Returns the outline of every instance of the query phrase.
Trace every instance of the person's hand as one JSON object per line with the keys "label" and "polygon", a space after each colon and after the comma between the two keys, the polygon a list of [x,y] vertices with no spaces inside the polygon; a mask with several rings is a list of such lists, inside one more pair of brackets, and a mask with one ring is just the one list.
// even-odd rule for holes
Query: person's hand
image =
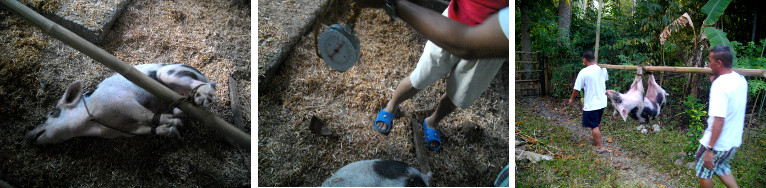
{"label": "person's hand", "polygon": [[385,4],[386,0],[354,0],[359,7],[364,8],[382,8]]}
{"label": "person's hand", "polygon": [[713,170],[715,166],[713,162],[714,158],[714,152],[709,150],[708,150],[703,153],[703,167],[707,168],[709,170]]}
{"label": "person's hand", "polygon": [[568,105],[571,106],[573,104],[573,100],[571,97],[568,101]]}

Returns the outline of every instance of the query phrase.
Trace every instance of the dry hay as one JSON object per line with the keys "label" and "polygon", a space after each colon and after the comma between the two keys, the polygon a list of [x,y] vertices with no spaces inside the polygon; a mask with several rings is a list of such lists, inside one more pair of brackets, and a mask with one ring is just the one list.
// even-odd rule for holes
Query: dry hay
{"label": "dry hay", "polygon": [[38,97],[44,94],[40,87],[38,79],[33,73],[40,70],[41,51],[49,42],[38,37],[41,32],[25,23],[23,19],[16,17],[11,13],[2,9],[0,15],[0,101],[4,101],[4,105],[0,106],[0,117],[18,117],[26,114],[26,111],[21,109],[22,106],[36,105],[38,101],[30,101],[25,99]]}
{"label": "dry hay", "polygon": [[45,13],[54,13],[58,10],[60,9],[62,3],[61,0],[18,0],[26,6],[32,8],[36,10],[40,10]]}
{"label": "dry hay", "polygon": [[[191,120],[186,120],[181,139],[151,136],[111,139],[88,137],[75,138],[64,143],[43,147],[30,146],[23,141],[24,134],[45,120],[45,116],[62,94],[66,86],[74,80],[82,80],[85,91],[93,90],[100,81],[114,73],[104,66],[23,22],[20,26],[5,27],[1,24],[3,65],[31,66],[38,62],[42,68],[28,70],[37,80],[33,83],[36,87],[23,88],[16,92],[21,98],[14,98],[3,103],[21,102],[18,110],[25,114],[3,119],[0,129],[2,151],[0,155],[0,179],[21,187],[40,186],[137,187],[168,187],[172,186],[197,187],[226,187],[247,186],[250,181],[250,153],[227,142],[214,130]],[[241,1],[199,2],[177,1],[133,1],[118,20],[106,38],[102,48],[126,62],[133,65],[149,63],[182,63],[196,67],[212,81],[217,82],[216,95],[210,110],[226,120],[231,119],[227,78],[232,75],[238,82],[238,89],[246,132],[250,132],[250,6]],[[8,49],[18,51],[35,48],[41,46],[38,59],[32,56],[5,60]],[[21,44],[5,31],[18,31],[29,34],[30,40],[40,40],[44,43]],[[0,18],[4,24],[10,19],[19,18],[1,9]]]}
{"label": "dry hay", "polygon": [[[391,22],[383,10],[364,9],[356,26],[356,32],[361,42],[362,52],[359,62],[346,73],[329,72],[329,67],[315,55],[314,41],[311,33],[303,37],[274,79],[259,96],[258,131],[258,160],[259,186],[317,186],[339,168],[355,161],[379,158],[403,161],[417,167],[411,137],[408,115],[401,115],[394,122],[394,127],[388,136],[380,134],[371,126],[379,109],[387,102],[399,81],[413,70],[420,56],[426,40],[401,21]],[[458,110],[443,120],[439,128],[443,135],[442,139],[444,144],[440,151],[429,151],[430,164],[434,172],[433,186],[489,186],[503,167],[509,163],[508,66],[503,66],[488,90],[470,108]],[[445,92],[445,82],[441,80],[420,92],[412,99],[402,104],[403,114],[410,114],[419,120],[432,112],[440,95]],[[311,115],[321,118],[340,137],[336,139],[317,136],[308,129]],[[470,122],[478,124],[478,128],[461,128],[461,126],[472,126]]]}

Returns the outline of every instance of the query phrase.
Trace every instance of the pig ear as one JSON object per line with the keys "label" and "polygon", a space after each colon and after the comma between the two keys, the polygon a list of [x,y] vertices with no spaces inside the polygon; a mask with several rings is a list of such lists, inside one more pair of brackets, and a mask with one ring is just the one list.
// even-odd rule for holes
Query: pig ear
{"label": "pig ear", "polygon": [[80,81],[79,80],[70,84],[62,97],[59,102],[59,105],[68,108],[72,108],[75,106],[82,96],[82,86]]}
{"label": "pig ear", "polygon": [[626,123],[627,119],[627,109],[624,107],[619,107],[619,110],[621,111],[619,111],[622,118]]}

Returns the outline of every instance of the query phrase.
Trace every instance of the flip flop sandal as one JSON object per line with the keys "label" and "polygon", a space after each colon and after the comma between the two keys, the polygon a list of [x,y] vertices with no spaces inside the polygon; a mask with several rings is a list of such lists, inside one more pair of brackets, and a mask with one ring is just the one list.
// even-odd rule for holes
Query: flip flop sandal
{"label": "flip flop sandal", "polygon": [[[374,128],[379,132],[387,135],[391,131],[393,124],[393,120],[395,116],[395,114],[387,112],[381,109],[377,115],[377,116],[373,125]],[[382,129],[377,123],[381,122],[385,124]],[[400,106],[397,106],[397,110],[394,112],[398,111],[399,107]]]}
{"label": "flip flop sandal", "polygon": [[595,150],[597,154],[602,154],[607,152],[607,149],[603,148],[601,149],[603,150],[598,150],[598,149],[594,147],[594,151]]}
{"label": "flip flop sandal", "polygon": [[426,147],[433,151],[435,151],[439,150],[441,145],[441,141],[440,137],[441,133],[437,130],[433,129],[431,129],[426,126],[425,120],[424,118],[422,125],[422,127],[424,131],[424,135],[425,139]]}

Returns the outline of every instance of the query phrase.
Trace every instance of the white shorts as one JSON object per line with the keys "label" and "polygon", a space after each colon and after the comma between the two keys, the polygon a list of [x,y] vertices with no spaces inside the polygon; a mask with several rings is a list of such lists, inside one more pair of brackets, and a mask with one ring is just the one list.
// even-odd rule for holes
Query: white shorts
{"label": "white shorts", "polygon": [[[439,80],[451,72],[450,76],[446,79],[447,87],[447,95],[454,105],[460,108],[467,108],[486,90],[496,74],[507,58],[492,58],[468,60],[455,56],[439,47],[434,44],[429,40],[426,44],[422,54],[416,67],[410,75],[410,80],[414,88],[419,89],[423,89]],[[442,15],[447,17],[449,8],[444,11]]]}

